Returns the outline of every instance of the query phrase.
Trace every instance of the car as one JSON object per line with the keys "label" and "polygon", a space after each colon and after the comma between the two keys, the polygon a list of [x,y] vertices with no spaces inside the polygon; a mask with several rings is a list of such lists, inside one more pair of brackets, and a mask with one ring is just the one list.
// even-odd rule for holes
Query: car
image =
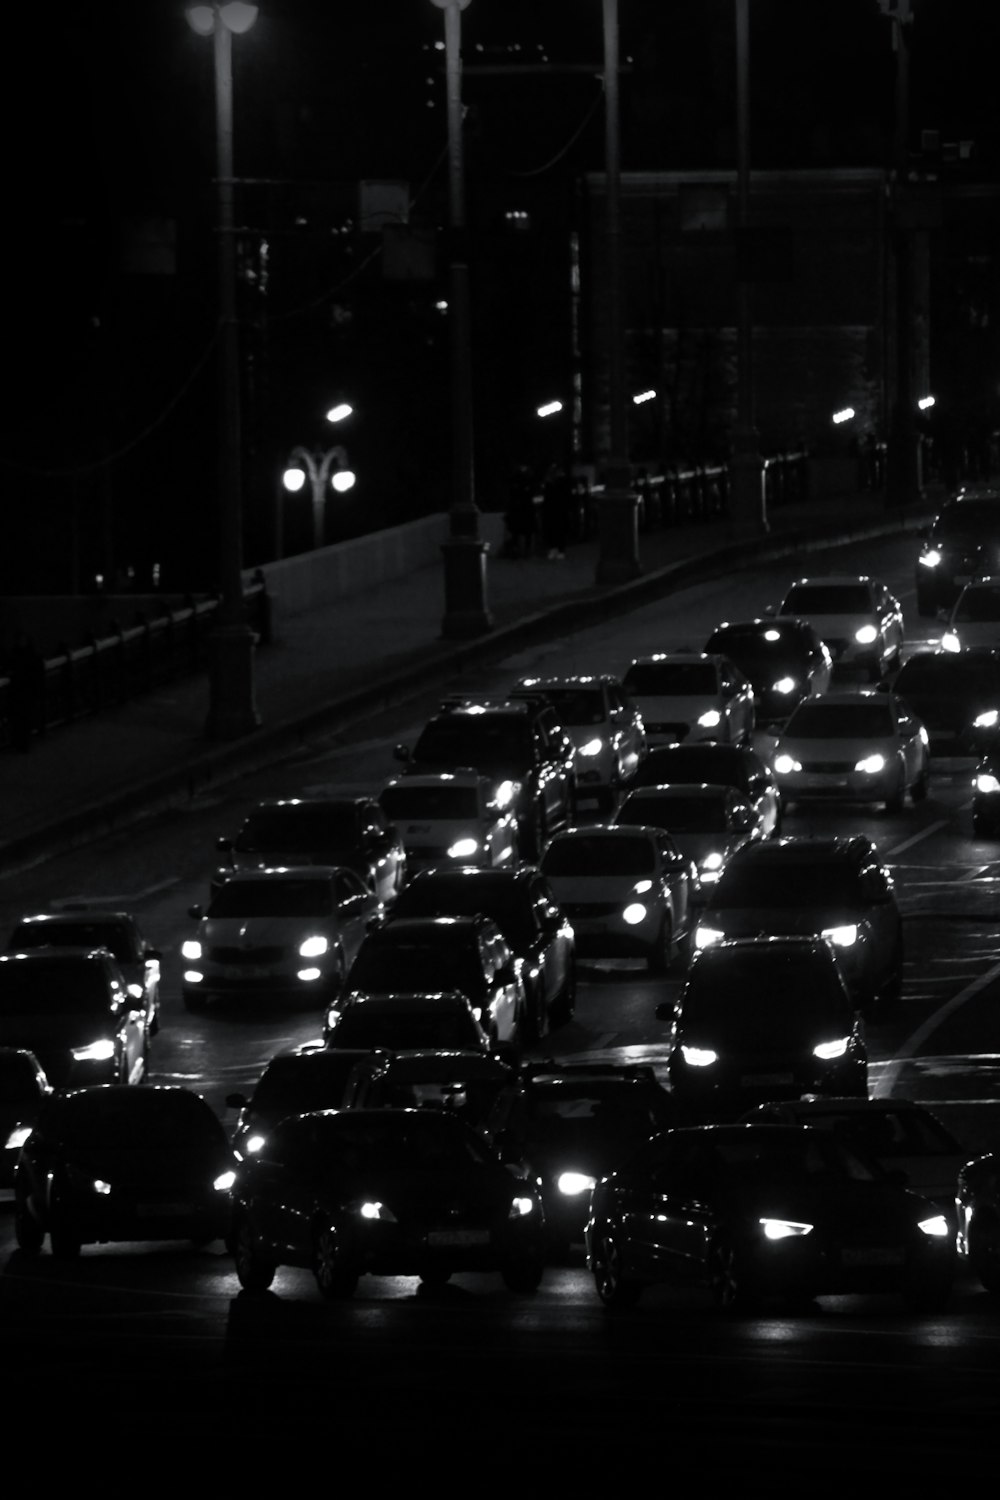
{"label": "car", "polygon": [[467,997],[490,1040],[518,1045],[530,1030],[527,1015],[527,997],[519,960],[495,920],[480,914],[395,918],[367,933],[348,974],[344,993],[424,991],[459,992]]}
{"label": "car", "polygon": [[181,1239],[203,1244],[229,1236],[230,1198],[237,1162],[219,1119],[201,1095],[186,1087],[157,1085],[142,1089],[110,1085],[56,1092],[46,1102],[19,1158],[15,1176],[15,1234],[20,1251],[38,1253],[47,1234],[53,1256],[75,1258],[84,1244]]}
{"label": "car", "polygon": [[240,1111],[230,1140],[239,1159],[259,1153],[275,1125],[288,1115],[341,1106],[352,1069],[358,1061],[369,1056],[369,1048],[332,1048],[306,1044],[293,1050],[280,1052],[270,1059],[249,1096],[241,1091],[235,1091],[226,1096],[226,1107]]}
{"label": "car", "polygon": [[1000,573],[1000,490],[986,489],[959,491],[948,499],[926,530],[915,569],[917,607],[920,617],[931,617],[952,606],[967,583],[976,578]]}
{"label": "car", "polygon": [[407,879],[407,858],[402,838],[373,795],[348,795],[269,798],[258,802],[249,812],[235,837],[222,836],[215,841],[218,852],[226,856],[212,876],[212,896],[235,873],[251,873],[266,868],[309,865],[344,866],[357,872],[366,886],[382,901],[389,905]]}
{"label": "car", "polygon": [[894,692],[865,689],[830,693],[801,702],[787,720],[774,746],[773,764],[786,812],[793,802],[820,800],[881,803],[890,814],[901,811],[908,793],[914,804],[926,800],[929,787],[930,760],[929,737],[926,728],[904,699]]}
{"label": "car", "polygon": [[393,778],[379,794],[380,806],[399,829],[406,852],[408,877],[432,867],[459,864],[492,867],[518,859],[518,824],[509,803],[497,801],[495,782],[475,771],[455,771]]}
{"label": "car", "polygon": [[0,954],[0,1045],[33,1051],[54,1089],[105,1083],[139,1084],[148,1078],[150,1047],[148,1016],[144,1005],[132,995],[118,963],[106,948],[55,947]]}
{"label": "car", "polygon": [[302,1113],[277,1124],[262,1151],[242,1163],[233,1192],[233,1242],[237,1276],[243,1289],[255,1293],[269,1288],[280,1264],[311,1268],[319,1291],[326,1300],[350,1298],[361,1275],[418,1276],[427,1286],[442,1286],[454,1273],[498,1270],[510,1291],[535,1292],[544,1274],[544,1220],[538,1191],[531,1179],[514,1177],[477,1131],[453,1114],[438,1110],[357,1109]]}
{"label": "car", "polygon": [[792,616],[808,620],[828,649],[836,671],[860,670],[873,682],[878,682],[900,666],[904,636],[904,623],[901,605],[881,580],[867,575],[830,575],[802,577],[792,584],[774,613],[783,617]]}
{"label": "car", "polygon": [[958,1176],[956,1207],[958,1218],[958,1242],[960,1251],[967,1256],[971,1267],[985,1289],[993,1294],[1000,1293],[1000,1157],[994,1151],[976,1156],[963,1165]]}
{"label": "car", "polygon": [[395,908],[394,918],[469,915],[479,912],[496,922],[520,963],[526,993],[528,1034],[535,1041],[546,1034],[550,1026],[564,1024],[574,1014],[576,991],[575,935],[571,923],[556,900],[547,880],[535,866],[522,863],[515,866],[491,870],[468,868],[439,869],[420,872],[407,886]]}
{"label": "car", "polygon": [[671,1127],[676,1121],[671,1099],[650,1066],[602,1064],[549,1059],[528,1064],[500,1090],[482,1128],[504,1160],[523,1163],[540,1184],[550,1255],[582,1242],[592,1189],[598,1180],[623,1162],[653,1135]]}
{"label": "car", "polygon": [[353,868],[308,865],[268,868],[234,875],[220,887],[206,909],[195,903],[188,911],[197,924],[194,935],[182,942],[182,1000],[192,1012],[228,1000],[324,1006],[338,994],[370,923],[384,915],[384,906]]}
{"label": "car", "polygon": [[636,824],[659,827],[668,832],[679,851],[695,864],[698,877],[698,896],[717,881],[729,858],[745,844],[763,836],[761,815],[742,793],[728,785],[675,783],[656,787],[644,787],[629,793],[615,817],[618,826]]}
{"label": "car", "polygon": [[923,1197],[933,1201],[957,1232],[956,1197],[960,1172],[970,1157],[970,1149],[962,1145],[931,1110],[911,1100],[891,1098],[823,1097],[809,1095],[798,1099],[761,1102],[744,1118],[750,1123],[805,1125],[834,1132],[854,1153],[875,1160],[884,1170],[905,1173],[906,1184]]}
{"label": "car", "polygon": [[470,1000],[462,992],[400,992],[350,993],[326,1014],[323,1034],[325,1045],[331,1050],[352,1049],[357,1052],[441,1049],[495,1051]]}
{"label": "car", "polygon": [[718,883],[710,889],[693,938],[697,952],[723,940],[761,935],[813,934],[826,938],[835,948],[854,1000],[870,1020],[890,1014],[899,1003],[902,986],[904,944],[902,916],[896,901],[891,874],[870,838],[862,834],[825,836],[792,835],[750,844],[733,856]]}
{"label": "car", "polygon": [[972,824],[975,837],[996,836],[1000,829],[1000,747],[986,753],[979,761],[975,769],[973,780]]}
{"label": "car", "polygon": [[400,1052],[375,1051],[357,1060],[351,1070],[344,1093],[343,1107],[348,1109],[399,1108],[438,1109],[453,1113],[481,1131],[498,1095],[515,1075],[514,1070],[495,1055],[478,1050],[420,1049]]}
{"label": "car", "polygon": [[910,655],[893,681],[893,692],[907,703],[926,728],[931,757],[981,755],[1000,743],[1000,650],[963,650],[959,655],[933,649],[918,651]]}
{"label": "car", "polygon": [[149,1035],[155,1037],[160,1025],[160,990],[162,951],[148,941],[135,917],[127,911],[99,909],[77,903],[67,903],[58,909],[27,914],[18,921],[8,939],[8,951],[29,951],[38,947],[68,946],[89,948],[106,947],[118,962],[133,999],[142,1001]]}
{"label": "car", "polygon": [[737,1314],[774,1295],[799,1306],[819,1296],[857,1293],[901,1295],[914,1310],[938,1310],[947,1304],[955,1276],[956,1250],[946,1219],[929,1203],[847,1149],[832,1133],[803,1126],[712,1124],[676,1128],[654,1138],[594,1189],[586,1231],[587,1262],[600,1300],[611,1311],[635,1305],[645,1287],[658,1283],[706,1286],[719,1310]]}
{"label": "car", "polygon": [[561,907],[573,925],[577,956],[613,958],[644,958],[652,972],[663,973],[687,962],[697,891],[697,874],[692,862],[683,855],[667,833],[654,827],[600,825],[570,829],[553,837],[539,865]]}
{"label": "car", "polygon": [[406,775],[473,769],[492,780],[496,804],[509,807],[517,818],[519,850],[522,858],[536,859],[551,833],[572,820],[576,791],[575,749],[559,722],[551,705],[535,700],[503,700],[459,697],[446,700],[421,731],[412,749],[401,743],[395,747],[395,757],[404,764]]}
{"label": "car", "polygon": [[763,836],[769,837],[780,832],[782,815],[781,796],[771,765],[757,749],[747,746],[736,746],[713,742],[687,743],[652,748],[638,771],[630,789],[673,783],[706,783],[732,786],[745,795],[760,816]]}
{"label": "car", "polygon": [[762,1099],[796,1097],[808,1092],[867,1096],[867,1051],[863,1020],[849,992],[831,944],[817,936],[766,936],[724,940],[701,951],[693,960],[682,991],[675,1003],[660,1002],[657,1017],[671,1016],[668,1069],[672,1092],[679,1107],[714,1118],[733,1114]]}
{"label": "car", "polygon": [[828,691],[832,675],[832,658],[829,650],[810,623],[796,617],[771,616],[740,621],[722,622],[708,637],[704,650],[723,653],[732,659],[750,681],[754,691],[757,725],[784,721],[801,700]]}
{"label": "car", "polygon": [[710,740],[735,745],[750,744],[755,724],[756,708],[754,690],[744,673],[726,657],[718,653],[679,650],[634,658],[623,676],[623,687],[636,703],[642,715],[649,745]]}
{"label": "car", "polygon": [[953,655],[972,649],[1000,649],[1000,575],[976,578],[966,584],[951,610],[941,642],[941,650]]}
{"label": "car", "polygon": [[28,1136],[45,1101],[53,1090],[38,1060],[30,1049],[2,1046],[0,1050],[0,1189],[10,1189],[13,1185],[14,1171],[21,1148]]}
{"label": "car", "polygon": [[576,798],[595,798],[599,809],[606,812],[614,807],[621,788],[629,782],[646,752],[647,740],[642,714],[619,679],[609,674],[521,678],[509,692],[512,699],[540,697],[551,705],[575,749]]}

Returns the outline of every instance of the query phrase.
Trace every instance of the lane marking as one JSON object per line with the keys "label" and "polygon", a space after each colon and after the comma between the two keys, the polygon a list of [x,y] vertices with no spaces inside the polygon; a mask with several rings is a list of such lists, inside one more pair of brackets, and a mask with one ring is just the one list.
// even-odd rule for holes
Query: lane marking
{"label": "lane marking", "polygon": [[885,858],[891,858],[897,856],[935,833],[939,830],[948,826],[950,821],[946,819],[934,822],[902,843],[887,851]]}
{"label": "lane marking", "polygon": [[891,1095],[905,1064],[914,1057],[923,1044],[944,1022],[950,1015],[974,997],[1000,976],[1000,961],[961,991],[924,1021],[909,1037],[887,1068],[876,1088],[875,1097],[885,1097]]}

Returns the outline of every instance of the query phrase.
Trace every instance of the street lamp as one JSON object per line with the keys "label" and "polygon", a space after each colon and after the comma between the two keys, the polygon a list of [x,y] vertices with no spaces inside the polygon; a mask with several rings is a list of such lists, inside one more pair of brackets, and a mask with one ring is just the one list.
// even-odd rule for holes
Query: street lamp
{"label": "street lamp", "polygon": [[448,538],[442,547],[445,576],[445,608],[441,635],[450,638],[470,638],[491,630],[493,622],[486,604],[486,545],[479,536],[479,512],[475,502],[474,477],[472,385],[468,257],[465,228],[461,82],[461,14],[470,0],[431,0],[444,14],[446,63],[449,170],[449,236],[450,286],[448,304],[451,329],[453,488]]}
{"label": "street lamp", "polygon": [[195,4],[185,12],[193,31],[213,38],[216,125],[217,259],[220,349],[219,356],[219,460],[220,598],[216,624],[209,639],[209,709],[205,732],[214,739],[232,739],[249,732],[260,723],[255,702],[254,671],[254,636],[245,618],[242,570],[242,465],[239,334],[236,312],[236,288],[233,151],[232,35],[245,33],[255,21],[258,7],[239,0],[217,0],[211,4]]}
{"label": "street lamp", "polygon": [[340,444],[327,449],[310,450],[301,446],[294,447],[282,476],[283,487],[290,493],[298,493],[308,480],[311,490],[314,548],[322,547],[325,539],[325,511],[327,486],[342,494],[354,486],[356,476],[348,466],[346,449]]}

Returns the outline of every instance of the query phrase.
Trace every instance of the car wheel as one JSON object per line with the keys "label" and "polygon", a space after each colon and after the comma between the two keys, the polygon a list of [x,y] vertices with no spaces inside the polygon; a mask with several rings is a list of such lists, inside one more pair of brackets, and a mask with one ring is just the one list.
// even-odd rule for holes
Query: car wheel
{"label": "car wheel", "polygon": [[992,1293],[1000,1293],[1000,1219],[994,1217],[984,1224],[978,1216],[973,1221],[969,1238],[969,1260],[984,1289]]}
{"label": "car wheel", "polygon": [[540,985],[526,993],[526,1004],[523,1025],[518,1028],[529,1046],[543,1039],[549,1029],[549,1014],[544,1002],[544,994]]}
{"label": "car wheel", "polygon": [[905,796],[905,774],[901,773],[899,783],[893,793],[885,799],[885,809],[888,814],[893,815],[900,813],[903,809]]}
{"label": "car wheel", "polygon": [[929,788],[929,771],[925,762],[910,790],[911,798],[915,804],[927,799]]}
{"label": "car wheel", "polygon": [[73,1259],[80,1255],[82,1239],[66,1201],[65,1189],[58,1184],[54,1187],[50,1208],[49,1234],[50,1246],[53,1256],[59,1259]]}
{"label": "car wheel", "polygon": [[665,915],[656,940],[647,954],[647,964],[650,971],[657,974],[665,974],[669,972],[675,957],[673,925],[670,916]]}
{"label": "car wheel", "polygon": [[757,1297],[747,1275],[742,1256],[727,1237],[721,1236],[710,1247],[708,1258],[709,1283],[714,1304],[721,1311],[728,1313],[737,1313],[748,1309],[756,1303]]}
{"label": "car wheel", "polygon": [[541,1284],[544,1271],[544,1262],[541,1258],[517,1257],[505,1262],[500,1273],[507,1289],[516,1293],[534,1293]]}
{"label": "car wheel", "polygon": [[549,1022],[551,1028],[567,1024],[573,1017],[575,1012],[576,990],[576,975],[575,964],[571,963],[568,970],[566,979],[557,997],[553,1000],[549,1014]]}
{"label": "car wheel", "polygon": [[344,1266],[342,1249],[336,1229],[331,1225],[320,1225],[315,1235],[313,1268],[316,1282],[321,1295],[327,1300],[345,1300],[353,1296],[359,1278],[357,1272]]}
{"label": "car wheel", "polygon": [[276,1265],[258,1252],[249,1220],[244,1215],[237,1223],[234,1236],[233,1252],[238,1280],[245,1290],[253,1292],[268,1290],[276,1273]]}
{"label": "car wheel", "polygon": [[19,1249],[26,1254],[35,1255],[41,1251],[44,1239],[44,1229],[31,1212],[26,1191],[22,1186],[15,1184],[14,1226],[16,1243]]}
{"label": "car wheel", "polygon": [[641,1284],[627,1277],[624,1272],[622,1252],[617,1239],[610,1229],[605,1227],[597,1231],[592,1257],[594,1281],[597,1293],[605,1307],[615,1311],[635,1306],[641,1294]]}

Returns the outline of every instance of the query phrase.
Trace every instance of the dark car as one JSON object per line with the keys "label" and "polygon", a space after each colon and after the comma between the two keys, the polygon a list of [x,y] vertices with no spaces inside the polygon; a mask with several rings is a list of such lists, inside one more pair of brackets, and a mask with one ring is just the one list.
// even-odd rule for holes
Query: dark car
{"label": "dark car", "polygon": [[383,901],[389,904],[404,884],[406,876],[406,853],[399,833],[374,796],[344,796],[267,799],[257,804],[248,814],[235,837],[219,837],[215,848],[225,856],[212,877],[212,895],[235,873],[279,866],[342,865],[356,871],[369,889]]}
{"label": "dark car", "polygon": [[977,764],[973,779],[973,793],[972,814],[973,832],[976,837],[995,836],[1000,832],[1000,749],[994,749],[985,754]]}
{"label": "dark car", "polygon": [[[676,1104],[701,1117],[725,1118],[762,1099],[798,1097],[807,1092],[865,1097],[867,1092],[867,1052],[862,1018],[853,1003],[831,945],[818,937],[757,937],[719,943],[701,952],[692,964],[683,991],[673,1007],[668,1069]],[[669,1013],[669,1002],[656,1010],[661,1017]]]}
{"label": "dark car", "polygon": [[737,1124],[697,1126],[673,1130],[655,1138],[595,1189],[586,1231],[587,1257],[599,1297],[609,1309],[634,1305],[645,1286],[656,1283],[706,1284],[717,1307],[738,1312],[772,1294],[799,1304],[818,1296],[857,1293],[897,1294],[921,1311],[940,1308],[948,1299],[955,1275],[956,1251],[946,1219],[932,1205],[847,1149],[831,1133],[806,1127]]}
{"label": "dark car", "polygon": [[619,1166],[652,1135],[670,1128],[676,1122],[672,1101],[650,1067],[548,1061],[530,1064],[499,1093],[485,1124],[485,1131],[505,1160],[523,1163],[540,1182],[549,1245],[558,1251],[582,1240],[592,1190],[599,1179]]}
{"label": "dark car", "polygon": [[495,1055],[472,1049],[422,1049],[400,1052],[373,1052],[357,1059],[351,1069],[343,1095],[343,1108],[395,1108],[442,1109],[454,1114],[477,1128],[482,1127],[498,1095],[515,1075],[512,1069]]}
{"label": "dark car", "polygon": [[105,1083],[137,1084],[147,1079],[149,1066],[149,1020],[143,1003],[132,996],[118,963],[106,948],[88,949],[53,947],[0,955],[0,1045],[28,1049],[35,1054],[54,1088]]}
{"label": "dark car", "polygon": [[575,803],[575,748],[557,719],[554,707],[540,700],[489,700],[457,699],[448,701],[425,725],[412,749],[398,744],[396,755],[412,773],[474,769],[493,780],[497,805],[509,805],[517,816],[521,856],[536,859],[553,831],[569,824]]}
{"label": "dark car", "polygon": [[368,1048],[328,1048],[311,1044],[294,1051],[279,1053],[269,1061],[249,1097],[240,1091],[227,1095],[226,1106],[240,1111],[232,1137],[233,1148],[240,1157],[260,1153],[273,1126],[288,1115],[342,1106],[348,1080],[355,1063],[369,1055]]}
{"label": "dark car", "polygon": [[376,1049],[391,1051],[425,1049],[490,1050],[491,1043],[469,999],[462,993],[410,992],[365,994],[356,992],[347,996],[327,1015],[324,1031],[325,1042],[331,1050],[353,1049],[366,1052]]}
{"label": "dark car", "polygon": [[75,903],[66,903],[57,910],[34,913],[22,917],[13,930],[7,944],[9,951],[28,951],[38,947],[66,946],[91,949],[106,947],[118,962],[133,999],[141,1000],[146,1012],[146,1024],[150,1037],[157,1033],[160,1023],[160,986],[162,951],[149,942],[136,918],[128,911],[99,909]]}
{"label": "dark car", "polygon": [[1000,1293],[1000,1157],[995,1153],[987,1153],[967,1162],[959,1173],[957,1192],[959,1247],[968,1257],[971,1266],[984,1288],[992,1293]]}
{"label": "dark car", "polygon": [[944,651],[926,650],[917,652],[905,662],[894,682],[894,692],[908,703],[926,727],[931,755],[978,756],[1000,744],[1000,650],[968,650],[957,654]]}
{"label": "dark car", "polygon": [[769,837],[780,832],[782,810],[780,793],[772,767],[757,750],[750,747],[711,742],[663,746],[651,749],[635,775],[631,789],[677,783],[692,784],[702,783],[731,786],[746,796],[759,815],[763,835]]}
{"label": "dark car", "polygon": [[960,492],[948,500],[935,517],[925,535],[915,568],[915,579],[918,614],[929,617],[952,605],[971,579],[1000,573],[1000,490],[979,490],[966,493]]}
{"label": "dark car", "polygon": [[520,964],[498,925],[491,918],[479,914],[396,918],[366,933],[344,984],[344,993],[460,992],[465,995],[487,1036],[498,1042],[520,1043],[525,1033],[526,999]]}
{"label": "dark car", "polygon": [[722,622],[709,637],[704,648],[708,653],[721,653],[729,657],[749,679],[753,688],[758,724],[785,720],[802,699],[826,691],[831,682],[832,660],[829,650],[809,622],[795,617],[773,616],[735,622]]}
{"label": "dark car", "polygon": [[540,1198],[531,1180],[515,1178],[473,1128],[443,1111],[378,1109],[307,1113],[283,1120],[270,1135],[265,1150],[243,1163],[233,1193],[233,1239],[237,1273],[242,1286],[251,1292],[268,1288],[280,1264],[312,1268],[321,1294],[327,1298],[351,1297],[361,1274],[417,1276],[430,1285],[444,1284],[454,1272],[498,1270],[511,1291],[533,1292],[541,1281],[544,1263],[544,1225]]}
{"label": "dark car", "polygon": [[733,787],[724,785],[675,783],[656,787],[643,787],[629,793],[615,817],[615,824],[622,826],[635,824],[659,827],[668,832],[679,851],[694,863],[698,877],[698,898],[717,881],[732,855],[745,844],[763,836],[761,815],[749,800]]}
{"label": "dark car", "polygon": [[83,1244],[178,1239],[204,1243],[229,1235],[229,1195],[237,1162],[216,1114],[200,1095],[186,1088],[157,1086],[139,1090],[114,1085],[56,1093],[46,1103],[22,1152],[15,1175],[15,1226],[18,1245],[23,1251],[38,1252],[47,1233],[54,1256],[75,1257]]}
{"label": "dark car", "polygon": [[896,901],[891,875],[869,837],[858,834],[828,837],[788,836],[747,845],[733,856],[715,887],[710,889],[693,938],[696,951],[721,940],[766,935],[820,935],[833,944],[853,997],[868,1016],[878,1016],[893,1009],[901,997],[904,945],[902,916]]}
{"label": "dark car", "polygon": [[575,944],[573,929],[553,894],[546,878],[532,865],[501,869],[463,868],[420,872],[407,886],[394,909],[394,918],[483,914],[495,921],[520,962],[526,997],[529,1036],[544,1037],[550,1024],[566,1022],[574,1012],[576,985]]}
{"label": "dark car", "polygon": [[52,1089],[38,1060],[30,1050],[0,1046],[0,1156],[0,1188],[9,1189],[13,1183],[15,1166],[21,1149]]}

